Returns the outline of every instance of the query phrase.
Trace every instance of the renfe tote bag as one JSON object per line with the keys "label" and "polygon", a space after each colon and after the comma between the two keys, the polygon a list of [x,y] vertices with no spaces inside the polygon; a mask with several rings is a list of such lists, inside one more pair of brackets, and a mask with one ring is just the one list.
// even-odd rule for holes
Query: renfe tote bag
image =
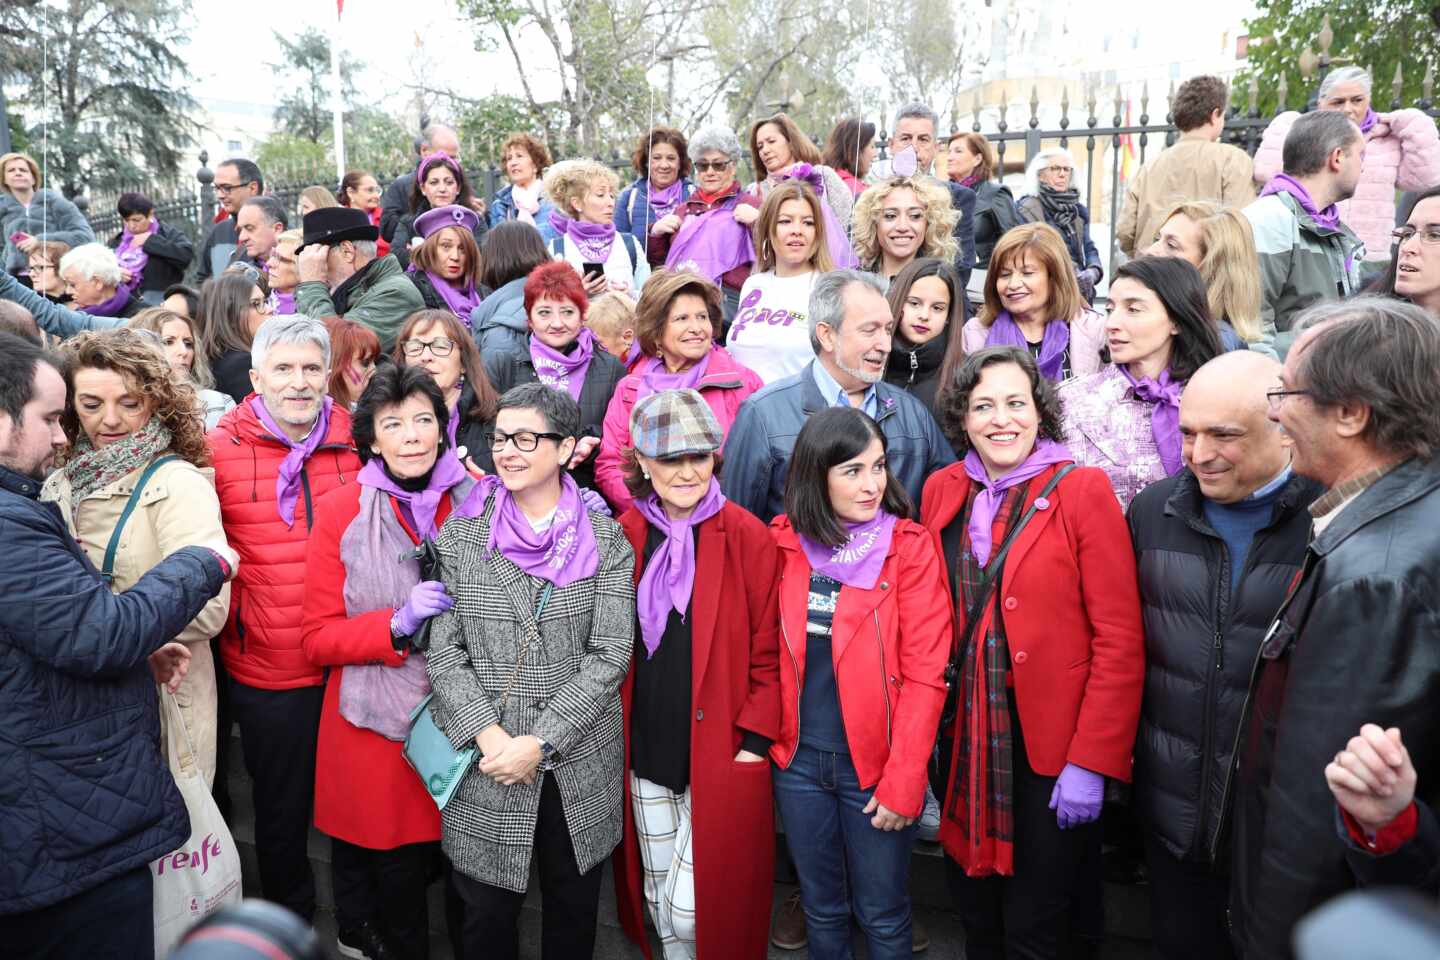
{"label": "renfe tote bag", "polygon": [[187,808],[192,831],[188,844],[151,863],[156,956],[158,960],[167,956],[187,930],[213,912],[242,900],[241,862],[231,834],[207,787],[181,714],[172,694],[162,686],[159,694],[166,717],[168,750],[177,785]]}

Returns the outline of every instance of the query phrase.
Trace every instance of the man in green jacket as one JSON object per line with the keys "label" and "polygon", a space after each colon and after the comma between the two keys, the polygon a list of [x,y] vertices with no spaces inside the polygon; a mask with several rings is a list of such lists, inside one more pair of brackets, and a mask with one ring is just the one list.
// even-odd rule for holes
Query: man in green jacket
{"label": "man in green jacket", "polygon": [[413,312],[424,308],[424,301],[393,255],[376,258],[378,231],[362,210],[344,207],[321,208],[305,215],[303,241],[297,250],[300,282],[295,291],[296,312],[321,319],[340,317],[363,324],[376,332],[385,353],[391,351],[404,320]]}

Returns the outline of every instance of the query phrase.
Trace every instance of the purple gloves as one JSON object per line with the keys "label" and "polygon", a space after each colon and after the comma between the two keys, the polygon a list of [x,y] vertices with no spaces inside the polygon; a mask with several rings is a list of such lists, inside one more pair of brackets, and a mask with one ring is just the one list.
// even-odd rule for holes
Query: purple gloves
{"label": "purple gloves", "polygon": [[405,604],[396,610],[392,617],[391,624],[392,632],[398,636],[411,636],[417,631],[424,620],[449,610],[454,604],[453,599],[447,594],[443,583],[436,581],[423,581],[413,587]]}
{"label": "purple gloves", "polygon": [[1064,829],[1082,826],[1097,820],[1101,812],[1104,794],[1104,776],[1068,762],[1058,777],[1049,802],[1049,808],[1055,811],[1059,828]]}
{"label": "purple gloves", "polygon": [[588,512],[609,517],[614,516],[608,504],[600,494],[592,489],[585,487],[579,487],[580,499]]}

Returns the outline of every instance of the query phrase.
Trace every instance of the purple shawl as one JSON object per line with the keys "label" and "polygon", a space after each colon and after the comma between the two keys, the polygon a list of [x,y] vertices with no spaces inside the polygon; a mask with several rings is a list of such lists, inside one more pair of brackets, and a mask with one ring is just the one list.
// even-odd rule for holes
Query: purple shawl
{"label": "purple shawl", "polygon": [[1261,197],[1284,192],[1294,197],[1304,211],[1310,215],[1317,226],[1332,230],[1337,230],[1340,222],[1338,207],[1333,203],[1322,210],[1318,209],[1307,189],[1297,180],[1285,173],[1280,173],[1273,176],[1260,193]]}
{"label": "purple shawl", "polygon": [[584,262],[594,262],[605,263],[610,256],[615,236],[615,227],[613,223],[598,224],[572,219],[552,209],[549,215],[549,224],[557,235],[569,237],[575,244],[581,255]]}
{"label": "purple shawl", "polygon": [[587,327],[582,327],[576,339],[576,348],[568,355],[544,343],[532,333],[529,346],[530,356],[539,381],[549,387],[567,390],[572,398],[578,402],[588,367],[593,357],[595,346],[594,333]]}
{"label": "purple shawl", "polygon": [[[1046,323],[1037,365],[1042,375],[1049,381],[1060,381],[1063,372],[1064,361],[1070,338],[1069,322],[1061,319],[1053,319]],[[991,324],[985,346],[1014,346],[1029,352],[1029,344],[1008,311],[1002,310]]]}
{"label": "purple shawl", "polygon": [[713,477],[707,491],[688,517],[676,521],[668,516],[657,494],[653,493],[633,504],[650,525],[665,534],[665,540],[654,551],[645,567],[637,588],[637,613],[648,660],[659,647],[672,608],[683,616],[690,605],[696,570],[695,544],[691,529],[719,512],[727,501]]}
{"label": "purple shawl", "polygon": [[123,284],[116,287],[116,291],[112,297],[101,303],[80,307],[80,311],[94,316],[111,317],[116,317],[131,299],[132,288],[128,285]]}
{"label": "purple shawl", "polygon": [[862,523],[842,523],[848,536],[845,543],[838,547],[818,543],[797,531],[797,537],[811,565],[813,572],[828,577],[846,585],[866,590],[873,588],[888,555],[897,517],[881,508],[872,520]]}
{"label": "purple shawl", "polygon": [[252,396],[251,407],[261,422],[275,439],[289,447],[289,451],[280,464],[276,480],[276,490],[278,514],[288,527],[293,527],[297,502],[300,493],[301,481],[300,475],[308,459],[323,443],[327,435],[333,401],[329,396],[324,397],[316,420],[308,436],[302,441],[293,441],[278,425],[268,411],[261,396]]}
{"label": "purple shawl", "polygon": [[709,362],[714,353],[714,347],[711,351],[689,368],[679,373],[668,374],[663,357],[652,358],[643,364],[638,371],[640,381],[636,389],[635,404],[651,394],[666,390],[697,389],[707,371]]}
{"label": "purple shawl", "polygon": [[810,184],[821,202],[820,207],[826,238],[826,244],[836,269],[851,269],[859,267],[859,261],[848,241],[846,233],[829,204],[825,202],[825,182],[821,171],[809,164],[801,162],[794,164],[776,180],[777,184],[787,179],[795,179]]}
{"label": "purple shawl", "polygon": [[656,190],[647,177],[645,181],[645,195],[649,207],[656,221],[673,212],[681,200],[684,183],[679,177],[668,187]]}
{"label": "purple shawl", "polygon": [[464,518],[482,515],[487,500],[494,499],[495,507],[490,519],[490,534],[485,548],[487,555],[496,550],[527,574],[551,582],[557,588],[563,588],[574,582],[594,575],[599,565],[598,545],[577,485],[567,471],[560,475],[561,492],[551,526],[537,534],[497,475],[489,475],[478,481],[456,513]]}
{"label": "purple shawl", "polygon": [[378,489],[393,497],[408,509],[416,531],[421,539],[432,538],[437,534],[436,517],[441,499],[451,488],[469,476],[451,449],[445,449],[438,455],[426,487],[422,490],[411,492],[400,487],[387,472],[381,458],[373,456],[357,476],[361,484]]}
{"label": "purple shawl", "polygon": [[734,206],[739,202],[737,193],[734,204],[716,207],[704,213],[686,217],[674,236],[665,264],[669,270],[691,270],[719,284],[724,274],[738,267],[755,262],[755,252],[750,228],[734,220]]}
{"label": "purple shawl", "polygon": [[[141,287],[144,271],[148,263],[149,256],[142,245],[134,245],[134,233],[127,227],[123,228],[121,241],[114,251],[120,267],[131,274],[131,280],[122,285],[127,294]],[[149,220],[146,230],[152,236],[159,227],[153,215]]]}
{"label": "purple shawl", "polygon": [[994,521],[1006,491],[1037,476],[1053,465],[1073,461],[1073,455],[1063,444],[1041,438],[1035,445],[1031,453],[1023,462],[1001,477],[992,482],[979,454],[972,446],[963,460],[965,474],[981,487],[975,498],[967,524],[972,555],[982,567],[990,560]]}
{"label": "purple shawl", "polygon": [[1182,440],[1180,435],[1178,415],[1184,382],[1172,380],[1168,368],[1162,371],[1158,378],[1136,378],[1124,364],[1117,364],[1117,369],[1132,386],[1135,398],[1154,407],[1151,413],[1151,429],[1161,461],[1168,476],[1177,473],[1182,465]]}

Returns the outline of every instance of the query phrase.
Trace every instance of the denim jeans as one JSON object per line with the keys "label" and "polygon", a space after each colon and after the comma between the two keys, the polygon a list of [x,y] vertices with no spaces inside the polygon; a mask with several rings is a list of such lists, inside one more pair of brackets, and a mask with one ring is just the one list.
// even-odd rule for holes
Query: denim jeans
{"label": "denim jeans", "polygon": [[871,826],[872,814],[861,813],[874,791],[861,790],[851,757],[800,746],[789,768],[775,771],[774,784],[777,805],[785,823],[787,843],[798,874],[807,927],[809,956],[814,960],[851,960],[850,919],[852,911],[865,934],[870,960],[896,960],[911,957],[912,945],[909,870],[915,825],[890,833]]}

